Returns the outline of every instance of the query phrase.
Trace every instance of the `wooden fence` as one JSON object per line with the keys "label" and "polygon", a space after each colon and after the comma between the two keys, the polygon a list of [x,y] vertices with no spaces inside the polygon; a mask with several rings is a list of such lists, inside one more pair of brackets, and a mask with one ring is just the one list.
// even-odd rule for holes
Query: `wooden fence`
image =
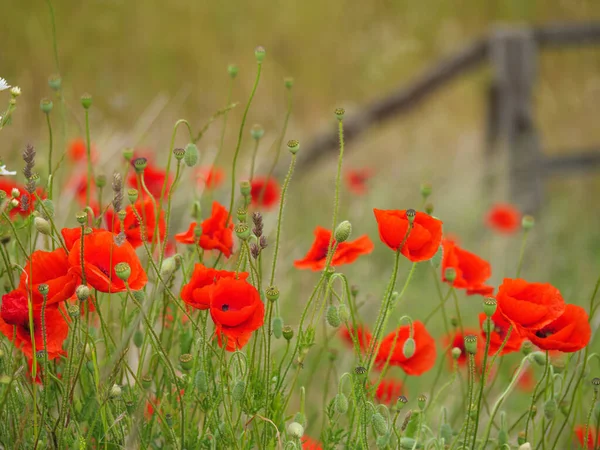
{"label": "wooden fence", "polygon": [[[543,193],[543,179],[546,174],[573,169],[591,168],[600,165],[600,152],[589,149],[574,155],[550,157],[543,154],[540,147],[540,138],[534,121],[532,92],[536,77],[537,53],[544,49],[577,46],[596,45],[600,43],[600,22],[587,24],[555,25],[537,28],[521,27],[497,27],[488,34],[457,53],[442,60],[427,70],[411,84],[394,91],[362,108],[360,112],[352,115],[347,114],[344,121],[346,142],[350,142],[371,126],[408,112],[431,96],[439,89],[463,74],[487,63],[491,66],[493,74],[487,96],[487,106],[486,153],[490,156],[496,151],[498,142],[504,142],[509,153],[508,158],[509,185],[511,199],[527,212],[533,212],[541,205]],[[299,160],[300,166],[310,166],[337,149],[337,129],[316,136],[302,151],[304,157]]]}

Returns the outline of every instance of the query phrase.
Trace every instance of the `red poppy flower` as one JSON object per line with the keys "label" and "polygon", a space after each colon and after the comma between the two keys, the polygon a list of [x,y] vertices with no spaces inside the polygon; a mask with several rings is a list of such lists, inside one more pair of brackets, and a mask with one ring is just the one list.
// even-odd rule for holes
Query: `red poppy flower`
{"label": "red poppy flower", "polygon": [[476,287],[467,289],[466,293],[468,294],[466,295],[480,295],[486,297],[492,297],[494,293],[494,287],[486,285],[481,285]]}
{"label": "red poppy flower", "polygon": [[[18,189],[19,194],[16,198],[19,203],[17,207],[11,209],[9,215],[12,219],[17,215],[26,216],[35,210],[35,205],[36,201],[35,196],[30,195],[26,190],[25,186],[22,185],[5,176],[0,176],[0,189],[7,193],[7,198],[10,200],[13,189]],[[42,188],[37,188],[36,193],[43,199],[45,198],[45,194]],[[22,208],[25,203],[29,204],[26,210]]]}
{"label": "red poppy flower", "polygon": [[[510,326],[510,324],[499,311],[496,311],[491,318],[492,322],[492,331],[490,337],[490,344],[488,352],[491,355],[497,352],[506,338],[506,335]],[[524,339],[520,334],[518,329],[513,328],[509,337],[501,353],[502,355],[520,351]],[[481,340],[485,343],[487,338],[487,334],[484,329],[484,323],[487,317],[484,313],[479,313],[479,321],[481,329]]]}
{"label": "red poppy flower", "polygon": [[594,430],[589,426],[588,431],[587,442],[584,442],[585,425],[579,425],[575,427],[574,431],[580,446],[583,447],[585,446],[586,449],[591,450],[600,445],[600,434],[599,430]]}
{"label": "red poppy flower", "polygon": [[496,297],[499,312],[518,330],[533,331],[539,330],[557,319],[565,310],[565,304],[562,296],[558,290],[548,283],[530,283],[522,279],[504,279]]}
{"label": "red poppy flower", "polygon": [[[315,271],[321,270],[325,267],[331,236],[331,231],[321,227],[317,226],[314,232],[315,238],[311,248],[303,259],[297,260],[294,263],[295,267],[302,269],[311,269]],[[370,253],[373,249],[373,243],[366,234],[353,241],[340,242],[332,258],[331,265],[335,267],[345,264],[349,264],[355,261],[359,256]]]}
{"label": "red poppy flower", "polygon": [[[220,203],[214,202],[213,204],[211,217],[202,222],[202,234],[199,241],[200,247],[206,250],[219,250],[227,257],[231,256],[233,245],[233,224],[230,219],[227,223],[228,212]],[[175,238],[178,242],[186,244],[195,244],[194,230],[196,226],[196,222],[192,222],[187,232],[176,234]]]}
{"label": "red poppy flower", "polygon": [[302,445],[302,449],[305,450],[322,450],[321,444],[317,441],[307,436],[303,436],[301,439]]}
{"label": "red poppy flower", "polygon": [[[74,162],[83,161],[87,161],[87,145],[84,139],[78,138],[70,142],[67,153],[70,160]],[[92,145],[91,150],[91,155],[92,161],[96,161],[97,155],[94,145]]]}
{"label": "red poppy flower", "polygon": [[381,403],[390,405],[395,404],[399,396],[403,394],[404,388],[401,382],[397,380],[393,379],[384,379],[377,387],[375,394],[375,398]]}
{"label": "red poppy flower", "polygon": [[[67,249],[71,250],[74,244],[80,239],[81,235],[81,227],[76,227],[74,228],[64,228],[61,230],[61,234],[65,243]],[[102,231],[101,229],[95,228],[90,228],[93,232]]]}
{"label": "red poppy flower", "polygon": [[183,301],[187,304],[197,309],[204,310],[210,308],[210,294],[211,290],[220,279],[224,278],[246,280],[248,276],[248,272],[243,272],[237,273],[224,270],[217,270],[212,268],[208,268],[201,264],[195,264],[194,270],[189,282],[183,287],[180,294]]}
{"label": "red poppy flower", "polygon": [[495,204],[486,215],[486,223],[488,227],[500,233],[509,234],[518,230],[520,226],[521,216],[519,211],[513,206],[509,204]]}
{"label": "red poppy flower", "polygon": [[362,169],[347,170],[345,179],[348,189],[353,193],[357,195],[362,195],[366,194],[367,190],[367,182],[374,174],[372,169],[368,168],[360,168]]}
{"label": "red poppy flower", "polygon": [[[464,342],[464,337],[471,335],[477,336],[480,333],[476,330],[468,329],[464,329],[464,334],[458,330],[453,334],[445,336],[443,340],[445,347],[451,349],[455,347],[460,349],[461,353],[457,361],[458,365],[461,367],[467,367],[467,353]],[[485,343],[481,343],[481,339],[477,339],[477,344],[476,363],[479,367],[481,364]],[[450,350],[447,354],[450,366],[452,368],[453,358]]]}
{"label": "red poppy flower", "polygon": [[255,177],[251,183],[251,198],[252,196],[251,204],[260,207],[269,208],[277,204],[280,196],[280,189],[277,181],[273,178],[267,179],[263,177]]}
{"label": "red poppy flower", "polygon": [[[113,293],[126,291],[125,282],[118,278],[115,271],[115,266],[122,262],[129,264],[131,273],[128,283],[131,290],[141,290],[147,282],[147,277],[134,249],[129,242],[108,231],[101,230],[90,233],[84,236],[84,272],[87,283],[101,292]],[[74,244],[69,254],[70,271],[81,277],[82,272],[81,265],[81,243],[79,239]]]}
{"label": "red poppy flower", "polygon": [[62,247],[50,252],[39,250],[34,251],[25,266],[25,272],[22,272],[20,279],[19,289],[25,292],[30,292],[32,296],[32,300],[34,304],[42,305],[43,301],[43,297],[38,288],[40,284],[48,284],[47,304],[59,303],[65,301],[73,295],[76,288],[79,283],[79,279],[73,273],[69,271],[70,266],[68,260],[68,256]]}
{"label": "red poppy flower", "polygon": [[484,284],[491,276],[491,267],[489,263],[478,256],[459,247],[453,242],[449,240],[442,240],[443,249],[442,270],[442,279],[447,282],[445,275],[447,268],[455,268],[456,277],[453,283],[453,287],[466,289],[473,293],[481,291],[486,292],[493,289]]}
{"label": "red poppy flower", "polygon": [[415,350],[414,355],[409,358],[403,355],[403,347],[405,342],[409,337],[409,325],[402,326],[386,336],[382,341],[376,359],[376,364],[380,369],[384,366],[391,352],[390,365],[400,367],[409,375],[413,375],[418,376],[428,371],[434,366],[436,357],[436,350],[435,341],[428,332],[422,322],[414,320],[413,325],[414,330]]}
{"label": "red poppy flower", "polygon": [[[29,358],[33,358],[33,347],[31,339],[28,302],[26,292],[15,290],[3,295],[0,310],[0,332],[6,336],[9,340]],[[63,343],[68,334],[68,325],[60,311],[58,305],[54,304],[46,307],[44,317],[44,323],[46,330],[46,345],[44,349],[44,341],[42,333],[42,317],[40,305],[33,305],[33,327],[36,351],[46,349],[50,361],[65,353],[62,349]]]}
{"label": "red poppy flower", "polygon": [[224,179],[224,171],[220,168],[213,166],[208,167],[203,167],[198,169],[197,174],[198,179],[201,184],[207,189],[212,190],[218,188],[222,183]]}
{"label": "red poppy flower", "polygon": [[[149,198],[145,198],[144,200],[140,200],[135,203],[135,208],[138,217],[141,217],[144,222],[145,241],[149,243],[153,242],[156,225],[156,216],[154,206],[154,202]],[[144,241],[142,238],[142,227],[135,214],[132,205],[128,205],[125,209],[126,213],[124,221],[124,232],[128,242],[135,248],[140,247]],[[117,234],[121,231],[121,223],[112,210],[108,210],[106,214],[107,226],[109,230]],[[164,239],[165,235],[165,226],[164,211],[161,210],[158,228],[161,243]]]}
{"label": "red poppy flower", "polygon": [[[75,176],[68,182],[67,189],[74,192],[74,196],[77,201],[82,207],[86,207],[86,201],[88,181],[87,174],[86,173]],[[91,179],[89,182],[90,188],[90,199],[96,199],[96,189],[95,180]]]}
{"label": "red poppy flower", "polygon": [[238,280],[228,277],[219,279],[211,290],[210,297],[210,313],[215,325],[215,331],[221,346],[223,336],[227,337],[227,351],[234,351],[246,345],[254,331],[263,325],[264,319],[264,305],[256,288],[244,280]]}
{"label": "red poppy flower", "polygon": [[[157,166],[147,157],[147,164],[144,170],[144,182],[150,193],[154,198],[160,198],[165,179],[168,179],[164,196],[166,197],[168,194],[173,181],[171,174],[167,175],[165,170]],[[140,198],[143,199],[147,195],[142,187],[138,182],[138,177],[133,169],[127,180],[128,186],[135,188],[138,190]],[[137,156],[132,160],[132,164],[139,157],[143,156]]]}
{"label": "red poppy flower", "polygon": [[[413,227],[400,252],[411,261],[416,262],[428,260],[432,258],[438,251],[442,236],[442,221],[441,221],[421,212],[416,212],[413,223]],[[378,224],[380,238],[383,243],[396,252],[405,239],[409,226],[409,222],[406,214],[406,210],[382,210],[374,209],[375,218]]]}
{"label": "red poppy flower", "polygon": [[342,339],[351,347],[355,346],[352,336],[353,334],[358,341],[361,351],[366,352],[370,345],[372,340],[372,336],[366,327],[362,325],[358,325],[355,331],[344,327],[340,330]]}
{"label": "red poppy flower", "polygon": [[563,352],[575,352],[582,349],[589,343],[591,336],[591,329],[589,323],[588,315],[585,309],[579,306],[567,304],[563,314],[552,322],[538,330],[528,332],[527,337],[531,342],[543,350],[557,350]]}

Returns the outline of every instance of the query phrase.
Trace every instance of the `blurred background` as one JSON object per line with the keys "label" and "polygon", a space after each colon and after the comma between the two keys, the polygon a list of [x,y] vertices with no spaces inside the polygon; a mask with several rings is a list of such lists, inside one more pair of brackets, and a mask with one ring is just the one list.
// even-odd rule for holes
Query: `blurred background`
{"label": "blurred background", "polygon": [[[259,122],[266,131],[259,150],[259,172],[264,175],[275,153],[286,110],[285,77],[293,77],[293,110],[284,142],[295,137],[306,148],[316,134],[336,128],[334,108],[345,107],[348,115],[361,112],[365,105],[419,79],[423,71],[502,25],[531,26],[600,22],[600,3],[596,0],[453,0],[402,1],[374,0],[367,2],[304,0],[300,2],[243,2],[87,0],[83,2],[54,0],[58,63],[55,58],[49,4],[43,1],[6,2],[2,9],[0,75],[23,90],[13,122],[0,136],[0,152],[5,161],[18,154],[26,142],[33,142],[41,155],[47,143],[45,118],[39,107],[40,99],[53,95],[46,82],[51,74],[61,72],[68,108],[67,140],[82,136],[83,112],[78,99],[85,92],[92,94],[91,137],[99,153],[98,169],[110,174],[123,147],[141,147],[155,153],[158,162],[166,161],[173,124],[178,118],[188,119],[196,131],[227,103],[229,83],[227,65],[238,64],[240,72],[233,84],[232,99],[241,103],[230,113],[221,167],[228,171],[242,113],[256,75],[255,45],[267,48],[263,74],[249,117],[242,149],[242,176],[248,170],[252,145],[249,126]],[[343,190],[340,218],[352,221],[355,236],[367,233],[375,243],[374,253],[343,269],[360,289],[361,303],[377,305],[391,269],[393,255],[379,240],[371,208],[392,209],[421,208],[419,184],[429,181],[433,187],[434,214],[444,220],[445,230],[459,237],[462,245],[492,262],[494,286],[515,273],[522,235],[497,236],[484,227],[484,213],[496,202],[510,200],[503,152],[491,166],[485,157],[487,98],[492,72],[486,63],[447,84],[407,113],[372,127],[348,145],[344,168],[370,168],[374,174],[364,197]],[[559,172],[543,181],[544,196],[526,252],[523,276],[532,281],[549,281],[559,287],[568,302],[586,304],[600,270],[600,170]],[[532,105],[542,153],[555,156],[599,146],[598,107],[600,103],[600,44],[550,49],[537,53]],[[282,279],[294,259],[302,258],[310,246],[315,225],[330,227],[336,159],[335,151],[328,152],[315,165],[300,165],[292,182],[284,222],[280,282],[284,296],[295,301],[299,286],[309,290],[317,278],[310,272]],[[422,319],[438,301],[429,270],[421,268],[405,299],[403,312]],[[216,120],[198,145],[209,161],[215,156],[223,121]],[[175,202],[180,213],[174,232],[187,230],[190,198],[182,191]],[[474,312],[464,320],[476,326],[476,313],[481,305],[477,297],[462,299]],[[227,203],[230,179],[215,197]],[[376,307],[362,309],[367,322],[375,317]],[[277,218],[274,212],[267,216],[267,234]],[[289,158],[284,152],[278,170],[285,172]],[[188,140],[182,130],[177,137],[177,145],[184,146]],[[283,314],[286,321],[296,324],[295,311]],[[399,283],[403,281],[410,264],[404,261]],[[65,148],[64,138],[57,132],[57,147]],[[486,182],[490,175],[496,180],[491,190]]]}

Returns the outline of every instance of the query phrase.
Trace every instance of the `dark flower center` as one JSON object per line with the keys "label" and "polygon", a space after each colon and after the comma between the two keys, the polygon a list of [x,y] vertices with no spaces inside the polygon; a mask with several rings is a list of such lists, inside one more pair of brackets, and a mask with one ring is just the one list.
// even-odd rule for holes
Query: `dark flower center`
{"label": "dark flower center", "polygon": [[539,330],[535,333],[537,337],[541,338],[545,338],[554,334],[553,333],[551,330],[547,330],[541,329],[543,330]]}
{"label": "dark flower center", "polygon": [[221,308],[223,310],[221,311],[227,312],[229,309],[229,305],[227,304],[223,304]]}

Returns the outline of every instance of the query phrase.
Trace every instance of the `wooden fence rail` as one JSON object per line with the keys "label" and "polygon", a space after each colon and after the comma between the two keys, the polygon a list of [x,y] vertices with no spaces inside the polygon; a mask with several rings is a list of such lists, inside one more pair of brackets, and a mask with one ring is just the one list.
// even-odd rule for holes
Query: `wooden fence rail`
{"label": "wooden fence rail", "polygon": [[[546,48],[566,48],[600,44],[600,23],[553,25],[538,28],[520,27],[497,27],[486,36],[474,42],[455,54],[442,60],[422,73],[414,82],[368,104],[355,114],[347,114],[344,121],[346,142],[350,142],[370,127],[412,110],[454,79],[486,63],[490,64],[493,70],[491,85],[488,94],[488,117],[486,143],[488,153],[492,154],[499,141],[506,142],[509,153],[510,188],[512,200],[517,203],[526,211],[534,211],[540,206],[542,198],[542,182],[545,174],[560,171],[561,167],[570,168],[600,166],[600,152],[586,151],[582,154],[565,157],[548,157],[543,155],[533,113],[532,91],[536,76],[537,52]],[[301,167],[309,167],[337,148],[337,129],[317,134],[303,149],[303,156],[298,162]]]}

